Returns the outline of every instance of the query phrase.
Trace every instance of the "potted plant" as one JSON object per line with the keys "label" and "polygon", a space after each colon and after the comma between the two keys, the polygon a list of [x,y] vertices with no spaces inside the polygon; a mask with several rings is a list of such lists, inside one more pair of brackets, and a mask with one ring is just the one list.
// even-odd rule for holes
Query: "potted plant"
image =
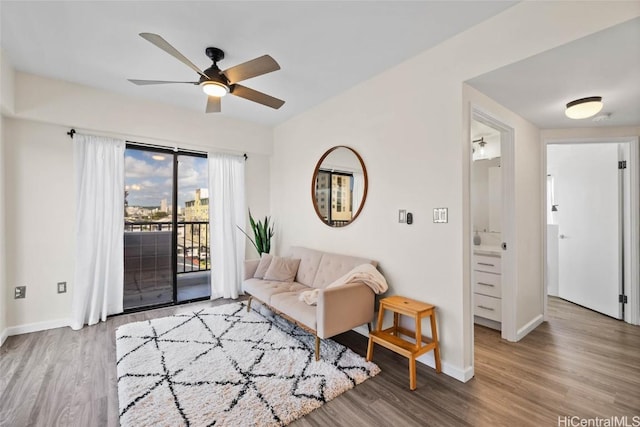
{"label": "potted plant", "polygon": [[274,234],[273,226],[270,222],[270,217],[265,215],[264,221],[255,221],[249,208],[249,214],[250,224],[255,238],[250,237],[239,225],[238,227],[243,234],[249,239],[257,251],[259,255],[270,252],[271,244],[271,239]]}

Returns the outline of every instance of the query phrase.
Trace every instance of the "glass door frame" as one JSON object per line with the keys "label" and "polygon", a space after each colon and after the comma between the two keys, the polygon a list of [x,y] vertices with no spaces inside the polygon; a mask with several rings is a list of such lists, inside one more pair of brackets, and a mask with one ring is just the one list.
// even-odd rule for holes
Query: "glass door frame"
{"label": "glass door frame", "polygon": [[[145,151],[171,156],[172,162],[172,195],[171,244],[172,301],[170,302],[146,305],[124,309],[122,314],[130,313],[171,306],[185,304],[198,301],[210,300],[210,296],[208,296],[178,301],[178,278],[177,274],[178,252],[178,179],[179,173],[178,168],[179,164],[178,159],[179,155],[204,158],[208,158],[207,152],[192,151],[147,144],[130,141],[126,141],[126,149]],[[211,253],[210,246],[207,253]]]}

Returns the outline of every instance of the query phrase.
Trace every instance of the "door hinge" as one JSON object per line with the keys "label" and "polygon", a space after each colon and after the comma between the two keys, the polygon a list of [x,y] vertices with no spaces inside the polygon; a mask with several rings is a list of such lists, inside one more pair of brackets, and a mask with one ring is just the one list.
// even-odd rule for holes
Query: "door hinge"
{"label": "door hinge", "polygon": [[626,304],[628,303],[627,296],[622,294],[620,294],[619,297],[619,303]]}
{"label": "door hinge", "polygon": [[618,169],[626,169],[627,167],[627,161],[625,160],[618,162]]}

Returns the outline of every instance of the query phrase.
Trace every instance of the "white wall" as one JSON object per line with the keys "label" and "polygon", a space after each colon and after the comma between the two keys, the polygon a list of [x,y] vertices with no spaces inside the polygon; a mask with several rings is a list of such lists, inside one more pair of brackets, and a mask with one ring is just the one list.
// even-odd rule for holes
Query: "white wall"
{"label": "white wall", "polygon": [[[225,151],[248,154],[246,173],[247,201],[253,212],[260,215],[269,213],[269,158],[272,148],[272,130],[264,126],[184,110],[64,82],[17,72],[15,78],[15,113],[4,121],[4,165],[7,184],[4,211],[8,225],[6,232],[7,286],[27,285],[27,298],[22,300],[7,299],[7,325],[10,334],[64,325],[69,315],[73,289],[74,217],[75,212],[72,141],[66,134],[70,127],[89,133],[120,136],[135,141],[202,150]],[[69,293],[56,294],[57,281],[68,281]]]}
{"label": "white wall", "polygon": [[541,130],[541,137],[544,141],[557,140],[595,139],[627,137],[632,136],[640,136],[640,127],[605,127],[589,128],[557,129],[547,129]]}
{"label": "white wall", "polygon": [[57,295],[56,282],[67,281],[72,291],[75,217],[73,147],[64,127],[7,118],[5,122],[6,130],[5,163],[8,185],[6,189],[6,219],[8,225],[5,236],[7,247],[7,281],[11,289],[15,286],[27,286],[25,299],[10,299],[8,306],[8,326],[20,326],[41,322],[53,322],[60,326],[70,316],[71,292]]}
{"label": "white wall", "polygon": [[14,104],[14,95],[13,91],[14,71],[7,57],[0,48],[0,237],[0,278],[0,346],[7,337],[7,300],[9,297],[9,291],[7,283],[6,264],[6,243],[5,232],[6,228],[5,215],[6,202],[5,187],[6,186],[4,160],[5,156],[4,114],[8,114],[13,112]]}
{"label": "white wall", "polygon": [[[490,184],[489,175],[490,168],[499,168],[500,164],[500,158],[495,158],[490,160],[478,160],[473,162],[472,169],[473,167],[471,189],[472,197],[473,225],[474,231],[485,232],[490,232]],[[492,230],[491,231],[501,231],[499,230]]]}
{"label": "white wall", "polygon": [[[367,81],[276,128],[272,176],[272,206],[274,218],[287,226],[276,238],[280,252],[294,244],[368,257],[378,260],[390,284],[390,294],[400,294],[433,303],[437,306],[444,372],[466,381],[472,374],[470,283],[469,174],[469,134],[468,99],[463,98],[463,81],[623,21],[638,13],[632,5],[615,3],[524,2],[510,8],[503,13]],[[518,325],[524,325],[540,311],[542,282],[542,220],[540,180],[540,144],[524,143],[516,147],[517,188],[527,195],[517,198],[519,270],[518,297]],[[361,216],[348,227],[333,230],[316,219],[309,193],[310,183],[315,163],[327,148],[340,144],[350,146],[361,154],[369,173],[369,193]],[[449,224],[435,224],[430,221],[434,207],[449,207]],[[397,224],[397,209],[414,213],[414,225]],[[539,140],[538,130],[523,123],[525,141]]]}

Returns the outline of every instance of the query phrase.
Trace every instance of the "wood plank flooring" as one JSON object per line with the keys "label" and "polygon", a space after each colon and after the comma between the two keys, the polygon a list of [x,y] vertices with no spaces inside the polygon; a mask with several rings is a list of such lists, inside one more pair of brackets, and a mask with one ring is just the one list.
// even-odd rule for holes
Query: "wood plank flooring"
{"label": "wood plank flooring", "polygon": [[[626,324],[552,297],[549,303],[550,319],[517,344],[502,341],[498,332],[479,326],[475,327],[475,378],[464,384],[421,364],[417,367],[418,389],[412,392],[408,388],[408,360],[379,346],[374,350],[374,361],[382,368],[382,373],[347,392],[291,425],[300,427],[319,426],[558,426],[558,417],[573,416],[584,418],[627,416],[627,422],[640,421],[640,327]],[[216,300],[113,317],[106,322],[74,332],[69,327],[10,337],[0,349],[0,425],[13,427],[30,426],[118,426],[118,410],[115,359],[115,329],[122,324],[165,316],[206,306],[219,305],[228,301]],[[367,340],[356,332],[349,332],[335,339],[365,356]]]}

